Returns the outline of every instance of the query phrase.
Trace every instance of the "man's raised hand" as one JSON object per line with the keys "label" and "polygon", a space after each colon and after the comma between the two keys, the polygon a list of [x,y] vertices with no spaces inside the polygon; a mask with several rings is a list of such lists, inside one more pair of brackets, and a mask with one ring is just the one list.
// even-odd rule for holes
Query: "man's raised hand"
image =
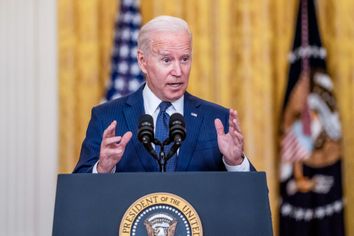
{"label": "man's raised hand", "polygon": [[100,150],[99,162],[97,166],[97,173],[110,173],[115,166],[121,159],[124,153],[127,144],[130,140],[132,136],[132,132],[128,131],[122,136],[116,136],[115,133],[117,122],[113,121],[106,129],[103,134]]}

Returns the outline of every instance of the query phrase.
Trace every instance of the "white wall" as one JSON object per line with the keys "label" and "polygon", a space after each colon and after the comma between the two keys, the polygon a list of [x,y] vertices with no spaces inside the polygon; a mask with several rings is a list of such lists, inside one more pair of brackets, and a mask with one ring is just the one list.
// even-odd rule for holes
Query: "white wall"
{"label": "white wall", "polygon": [[57,113],[58,104],[57,83],[56,22],[56,0],[0,0],[0,235],[51,235],[57,171],[58,118]]}

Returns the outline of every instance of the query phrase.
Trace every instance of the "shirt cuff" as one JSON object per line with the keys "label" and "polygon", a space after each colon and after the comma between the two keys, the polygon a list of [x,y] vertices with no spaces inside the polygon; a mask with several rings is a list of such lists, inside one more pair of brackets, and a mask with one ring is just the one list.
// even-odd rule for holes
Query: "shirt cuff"
{"label": "shirt cuff", "polygon": [[225,162],[224,158],[223,156],[223,161],[225,166],[227,170],[227,171],[234,172],[246,172],[250,171],[250,163],[247,157],[243,154],[243,160],[241,164],[233,166],[229,165]]}
{"label": "shirt cuff", "polygon": [[[100,161],[97,161],[94,166],[92,170],[92,173],[97,174],[99,174],[97,170],[97,166],[99,162]],[[114,166],[114,167],[111,172],[111,173],[115,173],[116,169],[116,166]]]}

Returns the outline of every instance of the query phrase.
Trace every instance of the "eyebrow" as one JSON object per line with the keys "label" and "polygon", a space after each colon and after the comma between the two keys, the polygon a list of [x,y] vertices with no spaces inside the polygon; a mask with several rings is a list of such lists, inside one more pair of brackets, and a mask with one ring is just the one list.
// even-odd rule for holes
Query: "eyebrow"
{"label": "eyebrow", "polygon": [[[157,54],[160,56],[171,56],[171,53],[167,52],[158,52]],[[191,54],[192,53],[185,53],[183,54],[179,57],[189,56],[190,58]]]}
{"label": "eyebrow", "polygon": [[170,53],[164,52],[158,52],[158,55],[163,56],[170,56]]}

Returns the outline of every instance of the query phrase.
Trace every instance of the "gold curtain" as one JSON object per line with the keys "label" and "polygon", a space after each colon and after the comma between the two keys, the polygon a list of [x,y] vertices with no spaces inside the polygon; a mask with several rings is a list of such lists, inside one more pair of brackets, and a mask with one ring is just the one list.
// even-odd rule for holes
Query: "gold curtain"
{"label": "gold curtain", "polygon": [[90,116],[92,106],[98,104],[102,98],[104,93],[104,84],[108,77],[110,54],[113,36],[114,19],[117,11],[117,1],[84,0],[86,1],[58,0],[58,29],[59,79],[60,135],[59,172],[64,173],[68,173],[72,171],[77,161],[79,154],[81,145]]}
{"label": "gold curtain", "polygon": [[[281,105],[287,80],[287,54],[292,45],[295,18],[298,4],[298,0],[275,0],[271,1],[243,0],[238,1],[228,0],[141,0],[141,9],[144,23],[156,15],[167,14],[181,17],[189,22],[193,33],[193,63],[189,91],[198,96],[235,109],[239,112],[240,120],[245,139],[245,151],[258,170],[266,171],[268,183],[275,233],[277,228],[278,184],[278,131]],[[60,113],[60,173],[70,173],[78,159],[80,147],[90,116],[90,108],[101,101],[109,74],[110,53],[112,44],[114,19],[119,1],[113,0],[100,1],[96,0],[58,0],[58,26]],[[350,183],[354,182],[354,135],[351,129],[354,122],[354,43],[354,2],[350,0],[325,0],[317,1],[320,26],[323,42],[328,51],[328,66],[334,82],[342,121],[344,136],[343,144],[344,150],[344,180],[347,202],[346,215],[348,235],[354,235],[354,188],[350,188]]]}

